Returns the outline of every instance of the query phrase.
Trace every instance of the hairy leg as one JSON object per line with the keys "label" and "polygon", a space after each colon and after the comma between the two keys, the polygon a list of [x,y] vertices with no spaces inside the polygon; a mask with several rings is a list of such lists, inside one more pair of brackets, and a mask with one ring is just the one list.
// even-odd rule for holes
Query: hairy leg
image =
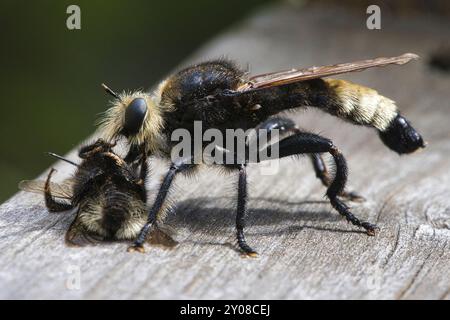
{"label": "hairy leg", "polygon": [[336,165],[336,173],[334,178],[329,185],[327,191],[327,195],[332,206],[351,223],[365,229],[368,235],[374,235],[377,227],[369,222],[361,221],[353,215],[348,206],[343,202],[338,197],[344,190],[347,179],[347,167],[345,159],[338,149],[334,145],[331,141],[318,135],[304,132],[300,132],[279,141],[279,158],[301,154],[305,154],[330,153],[333,158]]}
{"label": "hairy leg", "polygon": [[240,165],[239,168],[238,193],[237,210],[236,220],[237,240],[239,246],[243,253],[251,257],[257,257],[257,252],[254,250],[247,244],[244,233],[244,229],[246,224],[247,206],[248,197],[247,190],[247,180],[246,165]]}
{"label": "hairy leg", "polygon": [[[322,154],[310,154],[310,156],[313,166],[317,178],[319,178],[324,186],[328,188],[332,182],[332,178],[321,155]],[[344,189],[338,196],[351,201],[357,202],[361,202],[365,201],[365,198],[356,192],[352,191],[349,192]]]}
{"label": "hairy leg", "polygon": [[[296,134],[302,132],[302,130],[296,126],[295,122],[289,118],[281,117],[275,117],[267,120],[259,125],[256,130],[262,129],[266,130],[268,135],[273,129],[279,130],[279,137],[282,138],[290,134]],[[310,158],[312,162],[315,173],[317,178],[320,179],[323,185],[328,188],[332,180],[328,170],[324,161],[320,154],[309,154]],[[350,192],[343,190],[338,196],[352,201],[361,202],[366,199],[355,192]],[[259,145],[260,135],[257,134],[256,138]]]}
{"label": "hairy leg", "polygon": [[191,168],[196,165],[190,164],[191,157],[187,159],[181,159],[178,161],[172,163],[170,169],[166,174],[160,187],[158,194],[154,203],[149,212],[147,222],[143,227],[133,245],[128,248],[128,252],[132,252],[137,251],[143,253],[144,249],[143,245],[147,238],[148,234],[154,226],[156,222],[161,209],[166,199],[173,181],[177,173],[179,173]]}

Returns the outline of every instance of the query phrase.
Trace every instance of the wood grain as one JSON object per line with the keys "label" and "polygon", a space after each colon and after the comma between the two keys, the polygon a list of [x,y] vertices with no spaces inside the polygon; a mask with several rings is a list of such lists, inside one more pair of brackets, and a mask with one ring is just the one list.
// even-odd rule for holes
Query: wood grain
{"label": "wood grain", "polygon": [[[49,214],[44,207],[42,196],[20,192],[0,206],[0,298],[74,298],[231,299],[235,298],[310,299],[450,299],[450,135],[449,74],[430,71],[427,65],[427,56],[447,40],[449,23],[416,16],[406,20],[383,16],[381,31],[370,31],[365,28],[365,13],[348,12],[331,6],[299,8],[281,4],[266,8],[203,47],[185,63],[226,55],[244,65],[248,62],[254,74],[299,67],[329,64],[411,52],[419,54],[423,59],[403,66],[393,66],[342,77],[370,86],[396,101],[403,113],[425,137],[430,145],[421,153],[400,157],[386,149],[373,131],[343,123],[335,118],[311,110],[292,115],[300,125],[333,139],[347,157],[350,170],[350,188],[357,190],[368,199],[364,204],[351,204],[355,215],[378,223],[382,230],[377,237],[369,237],[345,222],[329,205],[323,195],[325,191],[314,175],[307,159],[281,161],[278,175],[262,175],[259,166],[251,166],[249,172],[251,180],[247,239],[261,253],[259,259],[242,259],[237,252],[234,237],[234,221],[237,175],[223,178],[212,171],[202,172],[193,180],[177,179],[173,196],[178,205],[168,224],[177,230],[178,246],[171,250],[153,247],[144,254],[126,253],[126,243],[117,243],[74,249],[65,246],[62,238],[74,214]],[[150,187],[153,196],[165,164],[157,162]],[[55,178],[63,179],[71,173],[71,166],[57,162]],[[79,270],[80,288],[70,283]]]}

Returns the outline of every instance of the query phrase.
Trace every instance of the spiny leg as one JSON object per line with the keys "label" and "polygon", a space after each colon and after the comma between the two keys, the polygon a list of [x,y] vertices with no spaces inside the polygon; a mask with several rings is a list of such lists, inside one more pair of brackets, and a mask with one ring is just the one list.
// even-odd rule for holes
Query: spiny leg
{"label": "spiny leg", "polygon": [[245,222],[247,211],[247,201],[248,197],[247,190],[247,182],[246,165],[239,165],[238,196],[236,222],[237,238],[238,244],[243,253],[251,257],[255,257],[259,254],[254,250],[247,244],[244,233],[244,229],[246,224]]}
{"label": "spiny leg", "polygon": [[146,224],[144,225],[139,234],[133,245],[128,248],[127,252],[133,252],[135,251],[143,253],[145,252],[143,245],[146,239],[148,234],[155,223],[157,215],[163,204],[166,199],[168,193],[173,180],[175,176],[178,171],[177,167],[172,166],[169,170],[164,179],[159,190],[157,197],[151,209],[150,210]]}
{"label": "spiny leg", "polygon": [[[248,197],[247,188],[247,181],[246,164],[237,165],[239,170],[238,193],[238,197],[236,221],[237,240],[239,247],[246,256],[253,257],[257,257],[258,253],[247,244],[244,233],[244,229],[246,225],[247,207],[247,201]],[[289,134],[294,130],[296,130],[295,122],[288,118],[282,117],[273,117],[261,123],[255,128],[256,134],[248,139],[246,144],[247,146],[247,151],[253,143],[258,150],[268,144],[272,143],[274,130],[278,130],[278,139],[282,138]],[[266,139],[262,140],[263,135],[266,134]],[[260,145],[263,140],[264,145]]]}
{"label": "spiny leg", "polygon": [[56,170],[52,168],[47,177],[46,184],[45,182],[44,190],[45,200],[46,206],[50,212],[60,212],[69,210],[73,209],[73,205],[68,203],[58,201],[53,198],[50,187],[51,177]]}
{"label": "spiny leg", "polygon": [[[332,181],[332,179],[324,161],[320,154],[310,154],[310,156],[313,166],[317,178],[319,178],[324,186],[328,188]],[[349,191],[344,190],[337,196],[356,202],[361,202],[366,201],[364,197],[353,191],[347,192]]]}
{"label": "spiny leg", "polygon": [[[300,132],[296,134],[283,139],[279,143],[279,158],[300,154],[317,153],[323,153],[327,152],[331,154],[336,165],[336,173],[334,178],[327,190],[327,195],[332,206],[351,223],[365,229],[368,235],[374,235],[377,227],[369,222],[361,221],[351,213],[348,207],[337,196],[344,190],[347,179],[347,167],[345,159],[338,149],[334,145],[331,141],[318,135],[304,132]],[[272,154],[271,150],[267,151]]]}
{"label": "spiny leg", "polygon": [[192,158],[187,158],[172,163],[171,167],[165,176],[159,190],[155,201],[149,212],[147,221],[141,230],[138,236],[133,245],[128,248],[127,252],[135,252],[135,251],[143,253],[145,252],[143,245],[146,240],[148,234],[154,226],[157,220],[158,215],[167,197],[170,188],[174,178],[176,174],[194,166],[193,164],[188,164]]}
{"label": "spiny leg", "polygon": [[[270,134],[274,129],[279,130],[279,137],[282,138],[290,134],[294,134],[302,132],[302,129],[298,128],[294,121],[288,118],[282,117],[274,117],[265,121],[259,125],[255,128],[258,133],[256,137],[259,148],[263,147],[259,145],[260,137],[262,134],[259,130],[266,130],[269,139],[268,140],[267,143],[272,142],[269,140],[273,137]],[[310,154],[310,158],[312,162],[315,171],[316,177],[320,179],[323,185],[328,188],[332,180],[328,170],[324,161],[320,154]],[[365,198],[361,196],[356,192],[343,190],[338,196],[355,202],[361,202],[365,201]],[[254,142],[250,139],[250,143]]]}
{"label": "spiny leg", "polygon": [[329,187],[327,191],[327,195],[332,205],[341,215],[345,216],[348,221],[357,226],[363,227],[366,231],[368,235],[373,236],[378,228],[377,226],[371,223],[365,221],[361,221],[351,213],[348,206],[337,197],[344,189],[347,178],[347,167],[345,159],[341,152],[333,145],[330,140],[331,145],[328,152],[332,155],[336,164],[336,172],[335,177]]}

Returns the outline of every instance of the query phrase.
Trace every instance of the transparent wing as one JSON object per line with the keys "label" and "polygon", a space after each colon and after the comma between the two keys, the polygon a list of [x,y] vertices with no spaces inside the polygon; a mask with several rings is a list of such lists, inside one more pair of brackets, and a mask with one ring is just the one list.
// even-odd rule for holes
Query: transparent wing
{"label": "transparent wing", "polygon": [[[60,183],[50,183],[50,187],[52,195],[59,198],[66,199],[71,199],[73,194],[72,191],[73,179],[67,179]],[[30,192],[43,194],[45,191],[45,181],[41,180],[22,180],[18,186],[20,190]]]}
{"label": "transparent wing", "polygon": [[165,248],[170,249],[174,248],[178,243],[174,238],[176,235],[176,230],[171,227],[167,225],[157,225],[151,232],[148,242],[150,244],[154,246],[160,246]]}
{"label": "transparent wing", "polygon": [[386,66],[391,64],[402,65],[412,60],[419,59],[418,55],[411,53],[406,53],[402,55],[394,57],[384,57],[347,63],[307,68],[303,69],[294,69],[283,71],[258,75],[251,77],[248,82],[244,84],[237,89],[237,92],[246,92],[252,90],[283,85],[317,78],[346,73],[361,71],[369,68]]}

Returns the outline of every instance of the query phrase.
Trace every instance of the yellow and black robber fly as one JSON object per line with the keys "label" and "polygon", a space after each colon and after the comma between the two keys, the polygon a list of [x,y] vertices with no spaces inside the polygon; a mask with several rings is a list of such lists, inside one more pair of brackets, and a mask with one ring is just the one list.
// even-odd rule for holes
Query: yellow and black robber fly
{"label": "yellow and black robber fly", "polygon": [[[341,198],[360,199],[357,194],[344,192],[347,179],[347,165],[344,157],[332,141],[319,135],[296,129],[292,121],[284,118],[272,118],[280,112],[291,109],[305,107],[315,107],[354,124],[374,127],[385,146],[400,154],[407,154],[425,146],[422,137],[399,112],[394,102],[372,89],[343,80],[324,78],[329,76],[393,64],[402,65],[419,56],[408,53],[397,57],[379,58],[349,63],[276,72],[251,77],[227,60],[209,61],[188,67],[168,77],[151,93],[139,91],[119,95],[104,85],[105,89],[116,98],[101,122],[101,131],[106,139],[115,140],[123,136],[128,140],[130,148],[125,160],[130,163],[137,161],[145,149],[148,154],[169,158],[175,142],[170,140],[172,133],[179,128],[184,128],[193,134],[194,121],[201,121],[203,131],[213,128],[225,133],[225,129],[278,129],[289,134],[278,141],[279,158],[302,154],[310,154],[317,175],[327,187],[327,195],[332,206],[351,223],[365,229],[368,235],[374,235],[377,227],[354,216]],[[137,250],[143,252],[143,244],[148,233],[165,215],[165,201],[173,180],[178,173],[194,171],[200,165],[192,163],[192,156],[174,159],[162,183],[155,201],[149,212],[147,222],[129,251]],[[222,165],[239,173],[236,223],[238,244],[241,250],[250,257],[257,253],[247,244],[244,235],[245,219],[247,208],[247,183],[246,162]],[[330,177],[321,157],[321,153],[330,153],[337,167],[334,177]],[[271,145],[265,147],[270,151]],[[257,162],[265,160],[258,158]]]}

